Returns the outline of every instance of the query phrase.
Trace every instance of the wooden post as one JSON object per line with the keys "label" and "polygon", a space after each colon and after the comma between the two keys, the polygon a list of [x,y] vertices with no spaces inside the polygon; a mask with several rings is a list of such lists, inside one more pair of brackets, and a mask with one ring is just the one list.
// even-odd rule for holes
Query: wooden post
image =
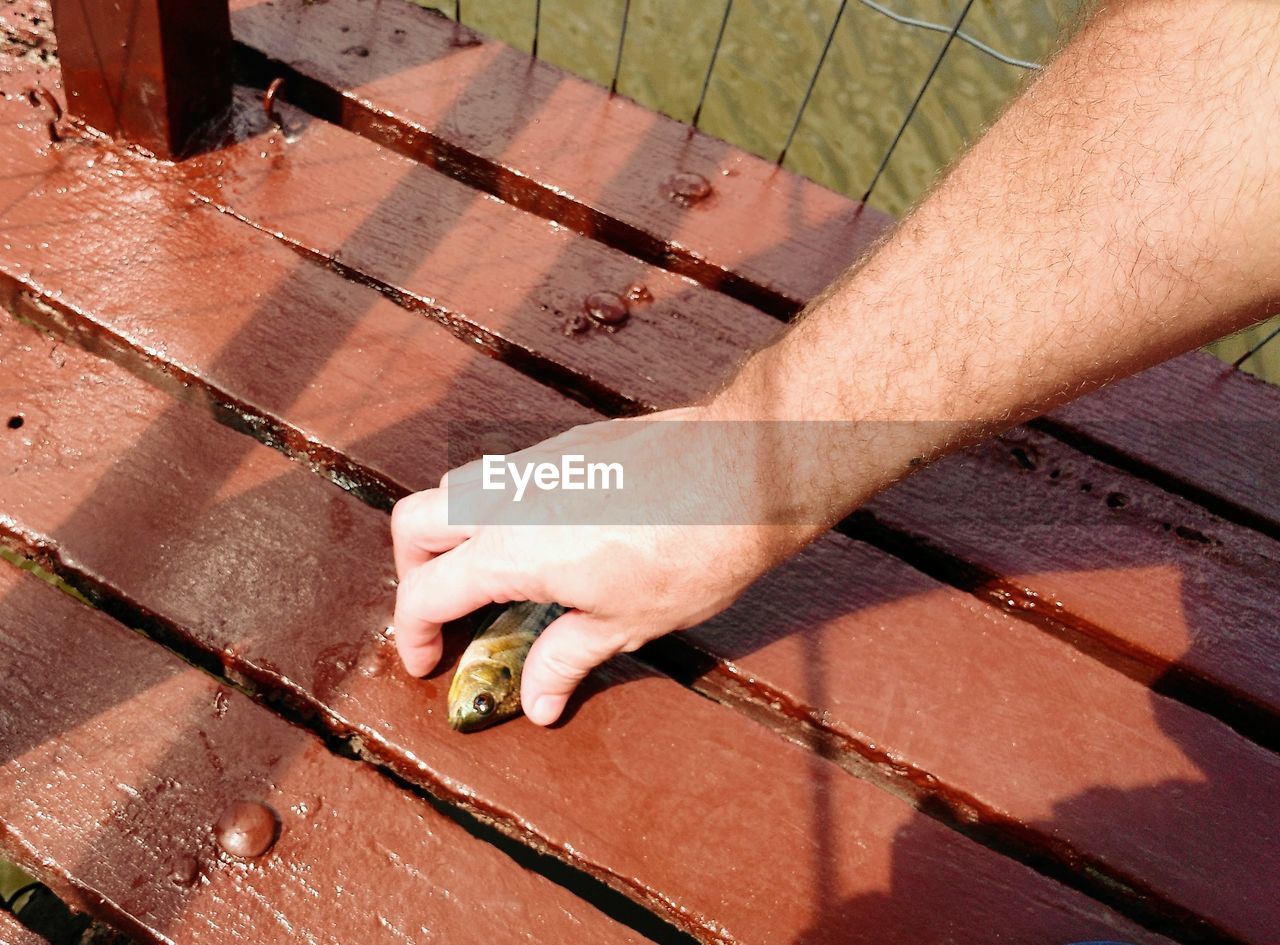
{"label": "wooden post", "polygon": [[166,159],[178,159],[198,149],[203,135],[227,113],[231,102],[231,36],[227,0],[53,0],[53,18],[70,112],[105,133],[143,147]]}

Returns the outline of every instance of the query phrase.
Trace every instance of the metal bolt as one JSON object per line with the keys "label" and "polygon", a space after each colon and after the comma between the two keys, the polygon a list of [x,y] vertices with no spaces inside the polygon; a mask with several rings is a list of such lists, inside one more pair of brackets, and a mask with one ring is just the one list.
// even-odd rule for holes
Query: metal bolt
{"label": "metal bolt", "polygon": [[276,107],[276,100],[285,82],[284,77],[276,77],[269,85],[264,93],[262,102],[264,112],[271,121],[282,131],[284,130],[283,120]]}

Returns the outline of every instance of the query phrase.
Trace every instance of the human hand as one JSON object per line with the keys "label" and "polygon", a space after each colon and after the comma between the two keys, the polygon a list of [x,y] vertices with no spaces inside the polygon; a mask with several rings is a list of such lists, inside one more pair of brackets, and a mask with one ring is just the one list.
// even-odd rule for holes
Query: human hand
{"label": "human hand", "polygon": [[424,675],[434,669],[442,652],[441,625],[495,601],[557,602],[571,609],[545,629],[530,651],[523,670],[522,701],[527,717],[544,726],[557,720],[576,685],[599,663],[671,631],[691,627],[728,606],[756,577],[807,542],[813,530],[767,523],[771,486],[756,474],[746,441],[723,425],[696,423],[716,418],[699,406],[633,420],[610,421],[580,426],[504,459],[514,464],[557,462],[570,453],[619,463],[627,474],[623,492],[527,490],[518,506],[510,503],[510,493],[482,492],[483,466],[479,461],[449,472],[438,487],[404,498],[394,508],[392,523],[398,581],[394,636],[404,665],[412,675]]}

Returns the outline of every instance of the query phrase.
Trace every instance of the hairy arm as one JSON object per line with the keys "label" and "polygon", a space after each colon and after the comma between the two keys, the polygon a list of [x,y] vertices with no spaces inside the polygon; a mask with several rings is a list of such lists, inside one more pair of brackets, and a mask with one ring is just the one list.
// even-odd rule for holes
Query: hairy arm
{"label": "hairy arm", "polygon": [[[1280,77],[1280,7],[1259,2],[1165,2],[1115,3],[1100,13],[866,264],[840,278],[782,341],[754,356],[720,399],[728,415],[797,419],[946,420],[952,423],[923,425],[914,437],[898,429],[880,476],[904,475],[912,458],[931,456],[1039,414],[1112,380],[1160,362],[1262,318],[1280,293]],[[854,504],[884,484],[856,473],[842,483],[841,500]],[[837,485],[820,476],[821,491]]]}
{"label": "hairy arm", "polygon": [[[668,631],[689,626],[725,607],[758,575],[915,466],[1261,318],[1280,291],[1280,189],[1271,180],[1280,161],[1280,7],[1250,0],[1130,0],[1106,5],[882,247],[830,287],[780,341],[752,357],[725,389],[707,403],[675,414],[679,419],[820,422],[760,425],[769,435],[707,437],[707,466],[739,470],[728,496],[754,517],[718,526],[675,522],[656,514],[651,524],[587,525],[548,505],[545,529],[449,524],[448,495],[475,471],[456,471],[442,488],[412,496],[397,506],[393,526],[400,579],[396,614],[397,642],[409,672],[426,673],[440,657],[440,625],[492,600],[556,600],[574,609],[546,630],[529,655],[522,686],[526,711],[536,723],[554,722],[575,684],[598,662]],[[601,442],[639,466],[662,455],[672,471],[655,471],[649,489],[654,501],[688,490],[701,446],[664,444],[651,425],[617,421],[573,430],[575,447]],[[534,446],[529,455],[554,455],[564,441]]]}

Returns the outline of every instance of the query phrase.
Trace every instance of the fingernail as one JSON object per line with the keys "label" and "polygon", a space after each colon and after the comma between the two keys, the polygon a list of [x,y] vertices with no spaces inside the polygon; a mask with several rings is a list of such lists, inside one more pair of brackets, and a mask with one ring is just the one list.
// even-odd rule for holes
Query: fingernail
{"label": "fingernail", "polygon": [[560,714],[561,700],[553,695],[545,694],[536,698],[532,704],[526,708],[526,714],[530,720],[536,724],[545,726],[553,723]]}

